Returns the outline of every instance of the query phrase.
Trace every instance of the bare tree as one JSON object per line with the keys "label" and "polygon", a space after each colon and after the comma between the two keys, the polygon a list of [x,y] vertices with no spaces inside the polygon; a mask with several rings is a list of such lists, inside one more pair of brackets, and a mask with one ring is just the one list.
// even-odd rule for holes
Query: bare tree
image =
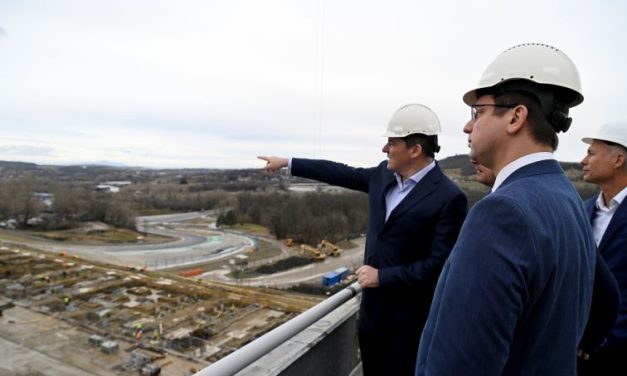
{"label": "bare tree", "polygon": [[18,180],[4,184],[2,191],[3,210],[6,217],[14,218],[18,221],[18,225],[22,227],[26,226],[29,219],[39,215],[45,207],[41,200],[35,195],[37,183],[32,177],[28,176]]}

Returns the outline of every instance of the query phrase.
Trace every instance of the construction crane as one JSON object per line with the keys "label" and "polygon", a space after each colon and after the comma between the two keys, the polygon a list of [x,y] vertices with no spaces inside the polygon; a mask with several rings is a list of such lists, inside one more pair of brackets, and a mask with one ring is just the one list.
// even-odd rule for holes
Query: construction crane
{"label": "construction crane", "polygon": [[323,239],[320,244],[319,249],[321,249],[325,254],[337,257],[341,255],[341,249],[336,245],[330,242],[325,239]]}
{"label": "construction crane", "polygon": [[316,261],[324,261],[326,258],[326,254],[319,249],[305,244],[301,244],[301,251],[304,252],[308,252],[310,255],[311,260]]}

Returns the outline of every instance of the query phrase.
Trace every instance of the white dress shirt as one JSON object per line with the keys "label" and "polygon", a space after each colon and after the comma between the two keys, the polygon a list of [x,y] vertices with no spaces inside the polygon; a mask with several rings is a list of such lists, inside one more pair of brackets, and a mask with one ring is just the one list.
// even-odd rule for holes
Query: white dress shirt
{"label": "white dress shirt", "polygon": [[[435,159],[433,161],[413,175],[408,179],[403,181],[400,175],[394,173],[397,184],[387,192],[385,200],[386,204],[386,215],[385,220],[387,221],[391,213],[396,207],[425,175],[435,167]],[[288,158],[288,169],[291,173],[292,158]]]}
{"label": "white dress shirt", "polygon": [[553,154],[549,152],[539,152],[526,155],[511,162],[502,169],[497,175],[491,192],[493,192],[512,174],[517,170],[527,165],[544,160],[556,160]]}
{"label": "white dress shirt", "polygon": [[627,195],[627,187],[626,187],[613,197],[608,206],[605,205],[602,191],[596,199],[596,215],[593,221],[593,233],[595,241],[598,247],[614,214],[619,206]]}
{"label": "white dress shirt", "polygon": [[385,220],[387,221],[391,213],[398,205],[420,181],[425,175],[435,167],[435,160],[404,181],[399,174],[394,173],[397,183],[386,194],[385,202],[386,204],[386,215]]}

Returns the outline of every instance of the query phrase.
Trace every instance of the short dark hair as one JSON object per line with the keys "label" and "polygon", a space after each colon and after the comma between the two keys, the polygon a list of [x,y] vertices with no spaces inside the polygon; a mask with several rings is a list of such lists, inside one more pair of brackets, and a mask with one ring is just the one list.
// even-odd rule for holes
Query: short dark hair
{"label": "short dark hair", "polygon": [[402,138],[405,142],[407,147],[410,147],[416,145],[420,145],[424,153],[429,157],[434,158],[435,153],[439,151],[438,140],[437,135],[429,136],[418,133],[414,133],[416,134],[411,134]]}
{"label": "short dark hair", "polygon": [[[542,144],[545,145],[551,146],[552,150],[556,150],[558,146],[559,140],[556,132],[543,112],[540,104],[535,97],[525,92],[508,92],[494,98],[496,104],[523,105],[527,108],[528,112],[527,122],[530,126],[530,131],[533,139]],[[503,110],[503,108],[497,108],[497,110]]]}
{"label": "short dark hair", "polygon": [[[527,120],[532,138],[536,141],[544,145],[550,146],[553,151],[557,149],[559,141],[555,128],[553,127],[544,111],[540,102],[534,94],[524,91],[505,91],[507,92],[486,90],[477,92],[477,96],[488,95],[492,95],[496,104],[504,106],[509,106],[524,105],[528,111],[528,115]],[[510,108],[494,108],[493,112],[497,115],[500,116],[507,112]],[[566,113],[569,111],[566,109]]]}

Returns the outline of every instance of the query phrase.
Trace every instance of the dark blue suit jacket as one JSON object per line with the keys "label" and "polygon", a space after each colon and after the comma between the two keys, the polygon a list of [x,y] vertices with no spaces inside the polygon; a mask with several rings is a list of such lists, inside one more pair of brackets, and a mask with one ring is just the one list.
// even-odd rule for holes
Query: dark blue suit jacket
{"label": "dark blue suit jacket", "polygon": [[[617,209],[612,218],[606,230],[598,247],[599,252],[612,272],[618,283],[621,296],[621,301],[619,311],[618,318],[605,346],[611,347],[620,344],[624,346],[627,344],[627,199],[625,199]],[[596,214],[595,197],[589,199],[585,202],[586,210],[590,219],[591,223]]]}
{"label": "dark blue suit jacket", "polygon": [[612,331],[616,323],[620,305],[620,292],[618,284],[615,278],[598,251],[597,256],[594,280],[593,294],[590,312],[583,337],[580,343],[579,347],[584,353],[591,354],[598,350]]}
{"label": "dark blue suit jacket", "polygon": [[369,214],[364,263],[378,269],[380,287],[363,289],[358,328],[370,334],[384,331],[413,332],[418,339],[428,313],[434,288],[441,269],[455,242],[467,211],[467,199],[458,187],[443,174],[437,165],[428,173],[397,206],[386,221],[385,193],[396,183],[393,173],[387,169],[386,161],[373,168],[354,168],[335,162],[293,158],[291,165],[292,174],[363,192],[369,193]]}
{"label": "dark blue suit jacket", "polygon": [[546,160],[524,166],[510,175],[498,189],[477,203],[469,213],[456,244],[447,261],[437,285],[430,313],[421,339],[416,370],[416,375],[574,375],[576,371],[576,350],[585,326],[591,301],[596,251],[591,229],[580,197],[555,160]]}

